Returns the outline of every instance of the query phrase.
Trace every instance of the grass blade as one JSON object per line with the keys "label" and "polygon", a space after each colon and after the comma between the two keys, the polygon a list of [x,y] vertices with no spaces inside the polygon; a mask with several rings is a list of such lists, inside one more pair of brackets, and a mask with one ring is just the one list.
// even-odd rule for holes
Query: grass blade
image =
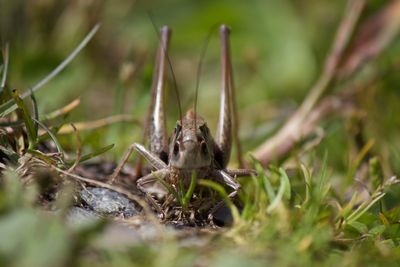
{"label": "grass blade", "polygon": [[34,122],[27,107],[19,95],[17,90],[13,90],[12,93],[13,98],[19,108],[21,109],[26,128],[29,141],[29,149],[33,149],[36,145],[38,138],[36,129],[34,125]]}
{"label": "grass blade", "polygon": [[262,185],[266,194],[267,194],[269,201],[273,201],[271,200],[275,198],[275,193],[272,185],[265,173],[264,169],[260,162],[251,155],[249,155],[250,159],[251,159],[252,163],[259,175],[261,182]]}
{"label": "grass blade", "polygon": [[305,198],[302,205],[303,206],[307,205],[311,197],[310,198],[312,183],[312,173],[304,164],[300,164],[303,175],[305,184]]}
{"label": "grass blade", "polygon": [[354,222],[373,206],[373,205],[386,195],[386,193],[383,193],[379,194],[368,203],[368,205],[360,205],[347,219],[350,224]]}
{"label": "grass blade", "polygon": [[291,190],[290,181],[284,169],[283,168],[279,168],[279,170],[282,180],[283,183],[285,183],[285,188],[284,195],[288,201],[291,197]]}
{"label": "grass blade", "polygon": [[278,192],[275,197],[267,208],[267,212],[269,213],[273,211],[279,204],[284,196],[286,197],[290,197],[290,183],[288,178],[284,170],[280,168],[279,170],[280,174],[280,185],[278,191]]}
{"label": "grass blade", "polygon": [[192,173],[191,180],[191,181],[188,189],[182,200],[182,204],[185,208],[187,206],[192,196],[197,183],[197,173],[195,171]]}
{"label": "grass blade", "polygon": [[4,68],[2,73],[2,77],[0,87],[0,93],[2,92],[5,87],[6,83],[8,69],[9,61],[9,47],[8,43],[6,43],[3,57],[4,59],[4,65],[3,63]]}
{"label": "grass blade", "polygon": [[62,147],[58,141],[58,140],[54,133],[48,127],[38,120],[37,119],[33,119],[36,123],[48,133],[51,139],[52,139],[56,146],[57,147],[57,151],[62,155],[62,159],[64,155],[64,151]]}
{"label": "grass blade", "polygon": [[37,123],[39,120],[39,115],[37,102],[35,97],[34,94],[31,94],[30,98],[31,98],[33,106],[33,114],[34,120],[35,132],[38,133],[38,123]]}
{"label": "grass blade", "polygon": [[[79,162],[81,162],[80,163],[95,157],[106,152],[114,147],[114,144],[110,144],[95,151],[88,154],[82,156]],[[70,165],[74,164],[75,160],[71,161],[69,161],[66,163]]]}
{"label": "grass blade", "polygon": [[160,177],[156,176],[158,182],[166,189],[168,193],[172,194],[176,200],[178,200],[182,205],[182,200],[180,195],[177,189],[176,191],[173,186],[165,181],[165,180]]}
{"label": "grass blade", "polygon": [[[67,58],[63,61],[52,71],[29,90],[22,94],[21,98],[23,99],[37,91],[62,71],[77,55],[88,43],[93,37],[98,30],[100,26],[98,22],[79,44]],[[13,100],[10,100],[0,106],[0,117],[3,117],[14,111],[18,107]]]}
{"label": "grass blade", "polygon": [[231,211],[234,222],[238,222],[240,218],[239,212],[237,208],[229,197],[225,190],[223,186],[213,181],[204,179],[200,179],[202,180],[199,180],[199,185],[205,186],[210,188],[216,191],[224,200],[227,205]]}

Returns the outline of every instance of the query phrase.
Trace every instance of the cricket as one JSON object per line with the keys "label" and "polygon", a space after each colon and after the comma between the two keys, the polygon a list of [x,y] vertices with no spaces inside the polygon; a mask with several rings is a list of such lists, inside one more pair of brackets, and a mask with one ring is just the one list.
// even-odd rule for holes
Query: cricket
{"label": "cricket", "polygon": [[400,0],[276,1],[47,1],[3,1],[0,10],[0,266],[58,267],[75,266],[246,266],[398,266],[400,261],[400,107]]}
{"label": "cricket", "polygon": [[[167,54],[172,30],[167,26],[162,26],[160,34],[160,43],[156,59],[151,90],[152,100],[149,108],[150,112],[147,121],[149,149],[145,148],[142,144],[134,143],[128,150],[124,158],[112,176],[111,181],[114,181],[116,176],[131,154],[135,149],[151,166],[151,172],[137,179],[137,186],[143,193],[164,195],[167,193],[164,183],[176,189],[178,185],[183,185],[185,189],[190,185],[193,175],[199,178],[212,180],[228,187],[232,190],[229,194],[228,198],[235,198],[241,186],[237,181],[236,177],[255,175],[255,171],[251,169],[227,169],[232,149],[233,131],[234,112],[233,77],[229,43],[230,29],[225,25],[220,25],[221,51],[221,77],[220,110],[218,124],[214,139],[206,122],[196,111],[196,102],[193,109],[188,110],[183,117],[180,109],[180,117],[177,121],[171,137],[169,139],[166,127],[164,101],[166,73],[170,62]],[[223,202],[219,202],[210,212],[210,216],[222,206]],[[180,106],[178,97],[178,105]]]}

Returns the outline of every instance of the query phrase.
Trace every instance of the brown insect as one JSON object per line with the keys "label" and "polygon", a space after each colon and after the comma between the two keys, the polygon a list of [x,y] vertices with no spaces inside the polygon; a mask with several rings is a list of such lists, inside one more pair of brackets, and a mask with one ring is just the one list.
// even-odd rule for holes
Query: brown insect
{"label": "brown insect", "polygon": [[[148,122],[149,151],[143,145],[135,143],[131,147],[141,154],[152,167],[153,171],[137,180],[137,188],[146,193],[166,193],[165,187],[160,183],[160,179],[169,184],[175,186],[179,184],[190,185],[192,175],[195,171],[198,178],[210,179],[226,185],[233,190],[228,197],[233,198],[238,192],[240,185],[236,180],[236,176],[248,176],[256,173],[252,170],[246,169],[226,169],[231,153],[233,128],[232,123],[233,119],[232,72],[229,44],[229,28],[222,24],[220,31],[222,54],[221,60],[222,64],[222,82],[219,121],[217,132],[214,140],[206,123],[195,111],[189,110],[184,117],[177,121],[169,143],[167,134],[164,109],[164,85],[168,61],[167,52],[171,34],[171,30],[165,26],[161,29],[160,44],[156,60],[152,86],[152,100]],[[219,203],[213,210],[218,209],[223,203]]]}

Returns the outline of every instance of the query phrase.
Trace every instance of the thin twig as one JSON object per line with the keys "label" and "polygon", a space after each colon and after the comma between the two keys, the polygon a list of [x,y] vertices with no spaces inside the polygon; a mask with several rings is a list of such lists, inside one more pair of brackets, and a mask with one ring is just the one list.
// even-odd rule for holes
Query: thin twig
{"label": "thin twig", "polygon": [[365,20],[360,27],[351,47],[342,61],[340,65],[340,70],[337,74],[337,80],[343,80],[352,75],[367,63],[377,57],[394,38],[400,30],[400,0],[393,0],[389,2],[378,12]]}
{"label": "thin twig", "polygon": [[75,99],[71,102],[65,106],[50,113],[50,114],[42,116],[42,120],[50,120],[56,118],[69,112],[75,108],[80,104],[80,98],[76,98],[78,99]]}
{"label": "thin twig", "polygon": [[[132,116],[128,114],[120,114],[118,115],[112,116],[92,121],[84,122],[75,122],[74,124],[77,129],[81,131],[84,130],[90,130],[99,128],[107,126],[115,123],[122,122],[132,122],[137,124],[141,123],[138,121]],[[74,129],[69,125],[64,125],[59,129],[58,134],[69,134],[74,132]]]}
{"label": "thin twig", "polygon": [[338,28],[333,46],[326,59],[323,71],[319,78],[302,104],[290,119],[285,124],[278,133],[261,145],[254,153],[255,158],[259,160],[264,166],[273,160],[281,157],[289,151],[290,151],[294,144],[298,142],[304,136],[302,128],[304,120],[306,119],[321,97],[329,87],[334,77],[343,53],[348,43],[359,18],[365,5],[365,0],[351,0],[348,5],[344,16]]}
{"label": "thin twig", "polygon": [[128,149],[126,151],[122,159],[117,167],[109,178],[107,179],[109,184],[113,184],[121,171],[123,167],[126,163],[128,160],[134,149],[134,145],[130,145]]}

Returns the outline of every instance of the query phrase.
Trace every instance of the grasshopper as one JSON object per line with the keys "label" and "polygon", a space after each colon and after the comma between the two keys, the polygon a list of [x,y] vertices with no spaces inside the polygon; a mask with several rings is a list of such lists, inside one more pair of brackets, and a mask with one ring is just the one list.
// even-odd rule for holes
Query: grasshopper
{"label": "grasshopper", "polygon": [[[160,44],[158,50],[151,89],[152,93],[152,102],[149,109],[148,128],[149,150],[139,143],[134,143],[129,154],[125,159],[129,156],[133,149],[146,159],[153,169],[152,172],[142,177],[137,180],[137,187],[146,194],[157,193],[165,193],[165,187],[160,183],[160,179],[164,182],[175,187],[179,184],[188,185],[191,181],[194,172],[198,178],[210,179],[226,185],[232,189],[228,197],[233,198],[237,195],[240,185],[235,179],[239,176],[248,176],[256,173],[249,169],[226,169],[229,161],[231,152],[233,130],[232,119],[233,100],[233,92],[232,69],[229,44],[229,28],[223,24],[220,28],[220,33],[222,54],[221,58],[222,80],[219,121],[215,140],[212,136],[205,120],[190,109],[186,114],[177,121],[170,142],[167,134],[163,100],[168,59],[167,54],[171,32],[167,26],[162,27],[160,34]],[[212,209],[215,211],[222,206],[221,201]]]}

